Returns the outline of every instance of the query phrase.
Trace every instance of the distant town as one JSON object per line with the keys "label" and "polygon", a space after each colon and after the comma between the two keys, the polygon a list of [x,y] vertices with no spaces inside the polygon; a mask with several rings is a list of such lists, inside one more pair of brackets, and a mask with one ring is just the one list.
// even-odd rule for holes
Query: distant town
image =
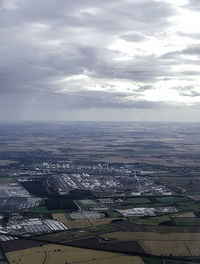
{"label": "distant town", "polygon": [[[23,213],[28,209],[45,205],[47,200],[51,198],[57,199],[60,198],[67,198],[71,209],[70,217],[73,219],[83,219],[104,218],[107,210],[113,210],[123,217],[131,217],[154,216],[163,213],[171,213],[180,211],[175,206],[155,207],[141,207],[124,209],[124,205],[133,197],[140,197],[163,196],[178,195],[165,185],[159,184],[148,175],[153,175],[154,171],[143,171],[135,170],[134,165],[114,166],[107,163],[90,166],[76,166],[66,163],[58,163],[54,164],[46,162],[29,166],[22,165],[15,173],[10,173],[10,178],[14,180],[14,183],[10,183],[2,189],[0,189],[0,211],[5,213],[1,215],[0,238],[3,241],[17,239],[16,235],[28,236],[34,234],[48,233],[60,230],[68,230],[68,225],[54,219],[32,218],[27,218]],[[76,190],[80,190],[80,193],[72,193]],[[58,209],[67,209],[63,203],[64,207]]]}

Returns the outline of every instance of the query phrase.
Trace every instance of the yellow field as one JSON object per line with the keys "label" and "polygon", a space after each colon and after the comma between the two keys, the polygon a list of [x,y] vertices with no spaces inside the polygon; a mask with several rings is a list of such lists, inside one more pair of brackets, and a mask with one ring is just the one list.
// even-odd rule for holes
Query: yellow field
{"label": "yellow field", "polygon": [[56,220],[63,222],[65,225],[65,221],[67,220],[64,214],[62,213],[54,213],[56,214],[52,214],[52,217]]}
{"label": "yellow field", "polygon": [[154,255],[161,256],[171,256],[169,255],[176,256],[191,256],[191,255],[184,241],[148,241],[142,240],[144,241],[139,241],[141,245],[145,249],[147,253]]}
{"label": "yellow field", "polygon": [[88,227],[101,225],[105,224],[109,224],[111,221],[115,219],[116,221],[116,218],[109,218],[91,219],[83,219],[71,220],[71,221],[67,219],[65,215],[62,213],[55,213],[57,214],[52,214],[52,215],[54,219],[59,221],[65,224],[67,227],[72,228],[84,228]]}
{"label": "yellow field", "polygon": [[174,218],[179,217],[190,217],[188,218],[193,217],[191,218],[195,217],[196,217],[194,213],[192,212],[184,212],[182,213],[181,213],[173,215]]}
{"label": "yellow field", "polygon": [[109,233],[101,235],[101,237],[106,238],[111,238],[119,240],[162,240],[162,241],[169,240],[177,241],[184,240],[200,240],[200,233],[164,233],[146,232],[111,232],[113,233]]}
{"label": "yellow field", "polygon": [[188,248],[191,253],[192,256],[200,256],[200,241],[187,241],[185,242]]}
{"label": "yellow field", "polygon": [[56,220],[60,221],[65,224],[68,228],[85,228],[93,226],[93,224],[87,219],[83,219],[73,220],[71,221],[66,218],[64,214],[60,213],[56,213],[58,214],[52,214],[53,218]]}
{"label": "yellow field", "polygon": [[71,264],[76,263],[89,264],[93,263],[98,264],[144,264],[143,260],[137,256],[130,256],[122,254],[93,250],[84,249],[59,245],[49,244],[50,245],[45,245],[41,247],[32,248],[18,251],[12,252],[6,254],[8,259],[10,263],[31,264],[64,264],[69,263]]}

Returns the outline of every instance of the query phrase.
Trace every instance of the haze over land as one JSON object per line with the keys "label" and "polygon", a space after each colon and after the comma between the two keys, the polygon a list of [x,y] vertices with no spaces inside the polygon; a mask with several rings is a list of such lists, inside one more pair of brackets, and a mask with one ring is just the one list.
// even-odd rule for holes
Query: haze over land
{"label": "haze over land", "polygon": [[200,32],[199,28],[200,20],[200,2],[196,0],[112,0],[108,1],[82,0],[73,1],[57,0],[8,0],[0,0],[0,30],[1,38],[0,53],[1,57],[0,66],[0,120],[131,120],[142,121],[147,120],[196,121],[200,121],[200,98],[199,75],[200,71],[199,56]]}

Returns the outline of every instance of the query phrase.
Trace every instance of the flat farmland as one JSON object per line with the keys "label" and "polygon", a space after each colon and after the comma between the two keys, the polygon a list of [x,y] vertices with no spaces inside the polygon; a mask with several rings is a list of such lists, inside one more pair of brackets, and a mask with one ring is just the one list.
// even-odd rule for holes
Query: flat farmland
{"label": "flat farmland", "polygon": [[[136,224],[131,220],[132,221],[125,220],[121,221],[117,221],[112,223],[120,227],[121,227],[125,230],[131,231],[134,232],[149,232],[162,233],[166,233],[166,226],[162,225],[147,225],[141,224],[143,225]],[[186,232],[185,228],[180,226],[167,226],[167,231],[170,233],[182,233]],[[198,232],[196,229],[194,232]],[[188,231],[191,232],[192,234],[192,231]]]}
{"label": "flat farmland", "polygon": [[37,236],[34,237],[34,240],[43,241],[49,241],[49,243],[58,243],[56,242],[63,243],[76,239],[82,239],[80,238],[90,237],[96,235],[104,234],[113,232],[121,230],[120,227],[110,224],[103,224],[105,225],[101,225],[89,227],[84,229],[80,229],[78,230],[76,229],[70,230],[54,233]]}
{"label": "flat farmland", "polygon": [[75,230],[67,230],[69,231],[57,232],[59,233],[46,234],[34,237],[34,240],[37,241],[48,241],[50,243],[61,243],[72,240],[87,237],[91,235],[88,231],[80,231],[82,232]]}
{"label": "flat farmland", "polygon": [[95,226],[107,224],[111,223],[112,221],[117,219],[119,218],[101,218],[99,219],[90,219],[90,222]]}
{"label": "flat farmland", "polygon": [[55,213],[57,214],[52,214],[53,219],[63,222],[65,224],[66,221],[67,223],[67,220],[65,216],[65,214],[61,213]]}
{"label": "flat farmland", "polygon": [[53,218],[56,220],[60,221],[65,224],[68,228],[75,229],[89,228],[88,227],[103,225],[108,224],[112,222],[112,220],[116,220],[116,218],[109,218],[91,219],[86,219],[68,220],[65,215],[66,214],[60,213],[56,213],[58,214],[52,214]]}
{"label": "flat farmland", "polygon": [[198,264],[194,259],[194,263],[193,260],[189,261],[191,260],[185,261],[171,260],[167,259],[169,260],[163,260],[163,263],[161,264]]}
{"label": "flat farmland", "polygon": [[57,263],[62,264],[71,263],[71,264],[75,263],[90,264],[88,263],[105,264],[144,264],[143,260],[138,256],[130,256],[122,254],[93,250],[84,249],[66,246],[50,244],[40,247],[38,247],[7,253],[7,257],[10,263],[31,264],[53,264]]}
{"label": "flat farmland", "polygon": [[39,246],[48,244],[50,243],[40,241],[25,239],[19,239],[15,240],[1,241],[1,246],[2,250],[6,253],[16,251],[27,249],[35,247],[39,247]]}
{"label": "flat farmland", "polygon": [[155,199],[159,202],[166,203],[173,203],[173,204],[185,202],[189,200],[188,198],[184,197],[158,197]]}
{"label": "flat farmland", "polygon": [[[63,123],[44,123],[0,124],[0,161],[19,162],[26,164],[32,162],[36,163],[42,160],[48,162],[55,162],[55,160],[64,160],[70,163],[72,162],[77,164],[84,163],[90,163],[91,161],[99,162],[104,161],[106,162],[143,163],[143,168],[149,169],[165,166],[171,167],[176,166],[185,166],[194,167],[199,166],[199,156],[200,152],[199,143],[199,124],[186,123],[188,124],[173,123],[173,124],[149,122],[145,123],[129,122],[102,122],[98,123],[88,122],[79,123],[75,122],[69,122]],[[194,169],[193,173],[197,172]]]}
{"label": "flat farmland", "polygon": [[130,221],[136,224],[141,225],[152,225],[156,226],[163,222],[170,221],[171,219],[170,215],[163,215],[161,216],[151,217],[144,219],[146,218],[133,218],[131,219],[130,217]]}
{"label": "flat farmland", "polygon": [[99,239],[99,237],[93,236],[94,237],[90,237],[82,239],[78,239],[71,241],[63,243],[68,246],[73,246],[83,248],[98,250],[104,250],[113,252],[122,253],[127,254],[125,253],[138,254],[144,254],[145,252],[144,248],[141,246],[139,242],[135,240],[131,241],[107,241]]}
{"label": "flat farmland", "polygon": [[177,226],[200,226],[200,218],[192,217],[177,217],[179,218],[174,218],[174,221]]}
{"label": "flat farmland", "polygon": [[193,218],[195,217],[195,214],[192,212],[182,212],[184,213],[179,213],[172,216],[175,218],[177,218],[182,217],[180,218],[184,217]]}
{"label": "flat farmland", "polygon": [[93,226],[93,224],[88,220],[90,219],[81,219],[73,220],[71,221],[67,219],[65,215],[61,213],[62,214],[54,214],[52,215],[54,219],[55,219],[62,222],[63,223],[69,228],[76,229],[85,228]]}
{"label": "flat farmland", "polygon": [[185,242],[188,248],[191,253],[192,256],[200,256],[200,241],[187,241]]}
{"label": "flat farmland", "polygon": [[119,240],[151,240],[165,241],[169,240],[173,241],[188,240],[196,241],[200,240],[200,233],[165,233],[145,232],[111,232],[113,233],[109,233],[101,235],[101,237],[106,238],[114,239]]}
{"label": "flat farmland", "polygon": [[140,241],[141,245],[145,249],[147,253],[154,255],[161,256],[191,256],[190,252],[187,247],[184,241],[152,241],[142,240],[144,241]]}
{"label": "flat farmland", "polygon": [[147,204],[152,202],[148,199],[149,198],[143,197],[139,198],[141,197],[137,198],[129,198],[127,199],[127,203],[140,204]]}

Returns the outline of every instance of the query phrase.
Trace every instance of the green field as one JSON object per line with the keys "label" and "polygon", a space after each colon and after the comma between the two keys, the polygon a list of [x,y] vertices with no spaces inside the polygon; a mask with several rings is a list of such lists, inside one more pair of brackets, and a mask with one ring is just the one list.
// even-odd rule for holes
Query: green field
{"label": "green field", "polygon": [[121,214],[114,210],[108,210],[104,212],[106,216],[106,217],[113,218],[120,218],[121,216]]}
{"label": "green field", "polygon": [[71,218],[69,214],[68,213],[67,209],[50,210],[49,210],[45,205],[43,206],[39,206],[31,208],[24,212],[26,212],[36,214],[52,214],[61,213],[65,214],[68,219],[71,220]]}
{"label": "green field", "polygon": [[76,200],[76,202],[80,207],[81,209],[85,209],[92,208],[96,207],[96,204],[94,203],[85,203],[80,200]]}
{"label": "green field", "polygon": [[31,208],[27,211],[29,212],[39,214],[49,214],[50,213],[47,207],[45,206],[36,206],[38,207]]}
{"label": "green field", "polygon": [[176,225],[185,226],[200,226],[200,218],[195,218],[189,217],[191,218],[185,217],[177,217],[179,218],[174,218],[174,221]]}
{"label": "green field", "polygon": [[147,218],[146,219],[142,218],[131,219],[131,222],[142,225],[158,225],[163,222],[170,221],[171,221],[171,216],[169,215],[164,215],[160,216]]}
{"label": "green field", "polygon": [[144,196],[150,196],[154,195],[150,192],[146,192],[145,194],[144,192]]}
{"label": "green field", "polygon": [[199,210],[200,208],[200,202],[189,201],[187,202],[183,202],[183,203],[179,205],[179,208],[184,211],[188,211],[189,208],[190,212],[192,210]]}
{"label": "green field", "polygon": [[142,197],[140,198],[128,198],[127,201],[128,203],[139,204],[146,204],[150,203],[150,200],[148,198]]}
{"label": "green field", "polygon": [[142,258],[145,263],[146,264],[163,264],[163,263],[162,259],[149,257],[142,257]]}
{"label": "green field", "polygon": [[56,210],[50,210],[48,211],[52,214],[60,213],[67,214],[68,213],[67,209],[56,209],[58,210],[54,209]]}
{"label": "green field", "polygon": [[153,196],[148,198],[146,197],[128,198],[123,204],[123,209],[129,209],[135,207],[147,207],[145,208],[152,207],[157,207],[172,206],[176,206],[181,210],[188,210],[189,207],[192,210],[198,210],[200,207],[200,202],[195,202],[192,200],[186,197],[178,197],[174,196],[170,197],[155,197]]}
{"label": "green field", "polygon": [[174,204],[178,203],[181,203],[189,200],[188,198],[184,197],[156,197],[156,199],[158,202],[165,203],[176,203]]}
{"label": "green field", "polygon": [[114,226],[116,225],[108,224],[105,224],[101,225],[89,228],[86,230],[91,234],[101,234],[113,232],[119,230],[119,227]]}

